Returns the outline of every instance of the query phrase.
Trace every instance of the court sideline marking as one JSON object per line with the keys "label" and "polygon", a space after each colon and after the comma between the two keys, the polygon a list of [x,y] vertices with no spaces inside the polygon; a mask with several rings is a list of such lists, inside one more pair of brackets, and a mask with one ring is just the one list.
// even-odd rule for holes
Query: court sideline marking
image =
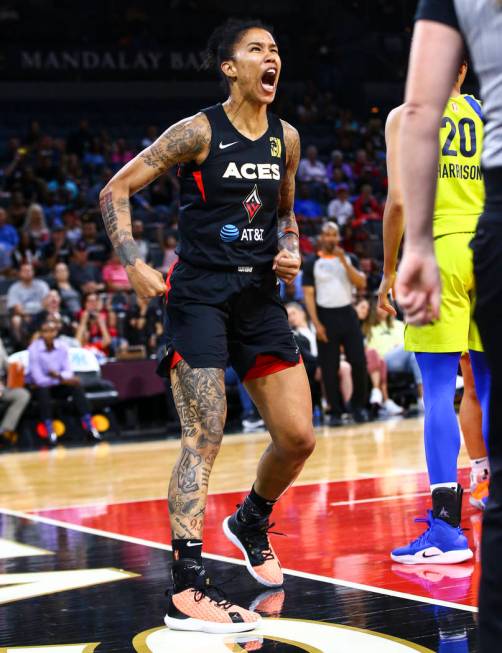
{"label": "court sideline marking", "polygon": [[[391,596],[422,603],[426,603],[443,607],[477,613],[479,608],[470,606],[397,591],[329,577],[290,569],[282,569],[285,574],[318,581],[349,588]],[[102,530],[73,524],[55,519],[8,509],[0,508],[0,514],[3,514],[52,526],[64,528],[88,534],[126,542],[167,551],[172,551],[171,546],[165,544],[139,538],[123,535]],[[245,566],[244,560],[213,554],[204,553],[204,557],[215,560]]]}

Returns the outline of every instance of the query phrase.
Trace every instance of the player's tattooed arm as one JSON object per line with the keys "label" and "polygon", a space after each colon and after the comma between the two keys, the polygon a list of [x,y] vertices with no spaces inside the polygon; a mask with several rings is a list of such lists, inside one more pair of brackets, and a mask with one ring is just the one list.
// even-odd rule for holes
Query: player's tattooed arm
{"label": "player's tattooed arm", "polygon": [[211,138],[211,128],[205,115],[201,113],[178,122],[169,128],[152,144],[121,169],[107,184],[100,194],[100,203],[105,229],[121,262],[128,271],[130,281],[139,296],[150,297],[163,293],[165,289],[161,274],[140,261],[138,249],[132,235],[131,213],[129,202],[130,197],[149,184],[176,164],[191,161],[202,162],[207,155]]}
{"label": "player's tattooed arm", "polygon": [[278,211],[278,227],[279,249],[285,249],[292,253],[296,257],[300,258],[299,245],[299,231],[294,212],[295,178],[299,163],[300,155],[300,141],[298,131],[285,121],[282,121],[286,153],[286,166],[285,175],[280,188]]}
{"label": "player's tattooed arm", "polygon": [[157,172],[156,176],[170,169],[173,165],[194,160],[200,163],[207,155],[211,139],[211,127],[204,113],[199,113],[192,117],[183,120],[170,127],[151,145],[138,155],[145,165]]}

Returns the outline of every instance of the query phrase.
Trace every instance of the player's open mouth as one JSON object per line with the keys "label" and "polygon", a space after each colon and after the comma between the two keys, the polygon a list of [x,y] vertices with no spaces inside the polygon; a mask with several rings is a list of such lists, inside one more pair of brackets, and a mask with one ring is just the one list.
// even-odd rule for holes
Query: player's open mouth
{"label": "player's open mouth", "polygon": [[272,67],[267,69],[263,75],[262,74],[261,82],[263,89],[268,93],[273,93],[275,89],[275,85],[277,76],[277,69]]}

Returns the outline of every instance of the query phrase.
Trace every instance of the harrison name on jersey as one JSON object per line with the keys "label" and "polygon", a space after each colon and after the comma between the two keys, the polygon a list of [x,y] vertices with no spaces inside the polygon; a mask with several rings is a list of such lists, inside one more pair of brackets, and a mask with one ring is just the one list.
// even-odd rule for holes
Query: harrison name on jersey
{"label": "harrison name on jersey", "polygon": [[259,163],[243,163],[240,167],[234,162],[230,162],[227,167],[222,178],[250,179],[269,179],[280,180],[280,168],[279,164]]}

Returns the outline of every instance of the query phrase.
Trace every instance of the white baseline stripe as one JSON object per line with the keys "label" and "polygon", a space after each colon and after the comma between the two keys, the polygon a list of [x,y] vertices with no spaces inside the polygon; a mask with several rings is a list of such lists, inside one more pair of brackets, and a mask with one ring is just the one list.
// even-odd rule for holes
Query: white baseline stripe
{"label": "white baseline stripe", "polygon": [[[405,599],[455,609],[471,612],[478,612],[478,608],[471,606],[445,601],[437,600],[427,597],[372,586],[294,570],[283,569],[284,573],[295,576],[315,580],[336,585]],[[73,524],[49,518],[7,509],[0,508],[0,513],[53,526],[65,528],[89,534],[168,551],[172,550],[171,546],[165,544],[152,541]],[[244,560],[213,554],[204,553],[204,557],[211,559],[244,566]]]}

